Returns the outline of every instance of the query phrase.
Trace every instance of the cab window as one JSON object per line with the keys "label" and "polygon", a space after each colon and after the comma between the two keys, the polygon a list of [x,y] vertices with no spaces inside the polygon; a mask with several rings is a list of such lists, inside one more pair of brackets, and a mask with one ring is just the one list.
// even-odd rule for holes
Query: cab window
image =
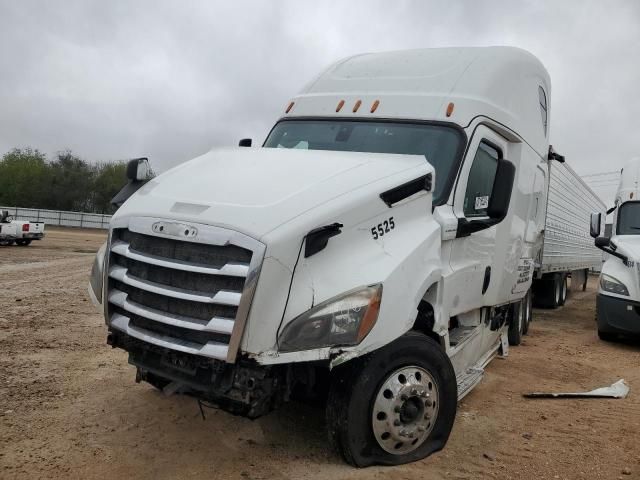
{"label": "cab window", "polygon": [[487,216],[487,212],[489,201],[492,191],[499,159],[501,155],[500,151],[484,140],[480,143],[474,158],[469,174],[463,209],[464,215],[468,217]]}

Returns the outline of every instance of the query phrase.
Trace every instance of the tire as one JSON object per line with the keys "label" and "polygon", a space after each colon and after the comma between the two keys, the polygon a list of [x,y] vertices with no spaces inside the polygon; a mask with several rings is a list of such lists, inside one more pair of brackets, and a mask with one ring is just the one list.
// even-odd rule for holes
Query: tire
{"label": "tire", "polygon": [[32,240],[30,239],[20,239],[15,241],[18,246],[28,246],[30,245]]}
{"label": "tire", "polygon": [[508,333],[508,337],[509,345],[513,346],[517,346],[521,344],[524,328],[525,319],[524,317],[525,311],[523,298],[520,302],[515,303],[511,306],[510,313]]}
{"label": "tire", "polygon": [[544,274],[541,279],[534,281],[533,287],[534,303],[536,307],[555,309],[560,305],[561,286],[560,281],[561,275],[556,273]]}
{"label": "tire", "polygon": [[530,289],[525,296],[523,300],[525,310],[524,313],[524,320],[522,334],[527,335],[529,330],[529,326],[532,320],[532,294]]}
{"label": "tire", "polygon": [[598,336],[602,341],[611,342],[615,342],[617,339],[617,335],[609,332],[605,332],[600,330],[598,330]]}
{"label": "tire", "polygon": [[565,303],[568,295],[567,276],[564,274],[560,274],[558,275],[559,279],[559,301],[558,306],[563,306]]}
{"label": "tire", "polygon": [[422,459],[443,448],[447,441],[454,422],[457,406],[457,385],[454,369],[446,353],[435,340],[416,332],[409,332],[397,340],[374,352],[335,369],[327,403],[327,423],[330,442],[348,463],[357,467],[364,467],[376,464],[385,465],[399,465]]}

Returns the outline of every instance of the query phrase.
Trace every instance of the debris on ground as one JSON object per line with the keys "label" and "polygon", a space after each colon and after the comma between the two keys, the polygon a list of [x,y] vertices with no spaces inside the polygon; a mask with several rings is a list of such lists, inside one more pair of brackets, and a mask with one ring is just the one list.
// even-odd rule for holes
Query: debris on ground
{"label": "debris on ground", "polygon": [[559,393],[537,392],[523,394],[523,397],[528,398],[625,398],[629,391],[629,387],[623,378],[607,387],[598,388],[588,392],[571,392]]}

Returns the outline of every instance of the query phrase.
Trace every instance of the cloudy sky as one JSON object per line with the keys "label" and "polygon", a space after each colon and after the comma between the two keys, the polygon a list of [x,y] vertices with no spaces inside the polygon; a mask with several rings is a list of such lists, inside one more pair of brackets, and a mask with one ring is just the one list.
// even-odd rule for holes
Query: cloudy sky
{"label": "cloudy sky", "polygon": [[[361,52],[426,47],[479,45],[511,45],[525,48],[541,58],[552,78],[552,143],[581,175],[612,171],[634,156],[640,156],[640,133],[636,130],[640,113],[640,1],[354,1],[142,1],[71,1],[57,2],[0,0],[0,154],[14,147],[31,146],[50,154],[66,148],[93,162],[148,156],[156,170],[162,171],[217,146],[236,144],[239,138],[250,137],[260,143],[289,100],[309,79],[338,58]],[[601,195],[609,198],[612,188],[606,177],[587,177]]]}

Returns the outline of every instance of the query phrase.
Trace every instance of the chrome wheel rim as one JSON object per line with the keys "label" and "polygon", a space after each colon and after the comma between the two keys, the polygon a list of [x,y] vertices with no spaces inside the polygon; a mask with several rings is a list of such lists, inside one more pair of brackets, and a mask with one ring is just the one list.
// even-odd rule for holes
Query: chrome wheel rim
{"label": "chrome wheel rim", "polygon": [[387,377],[378,390],[372,411],[371,418],[374,436],[382,449],[389,453],[397,455],[406,454],[418,449],[425,441],[435,425],[439,408],[438,386],[432,375],[423,368],[415,366],[408,366],[397,369]]}

